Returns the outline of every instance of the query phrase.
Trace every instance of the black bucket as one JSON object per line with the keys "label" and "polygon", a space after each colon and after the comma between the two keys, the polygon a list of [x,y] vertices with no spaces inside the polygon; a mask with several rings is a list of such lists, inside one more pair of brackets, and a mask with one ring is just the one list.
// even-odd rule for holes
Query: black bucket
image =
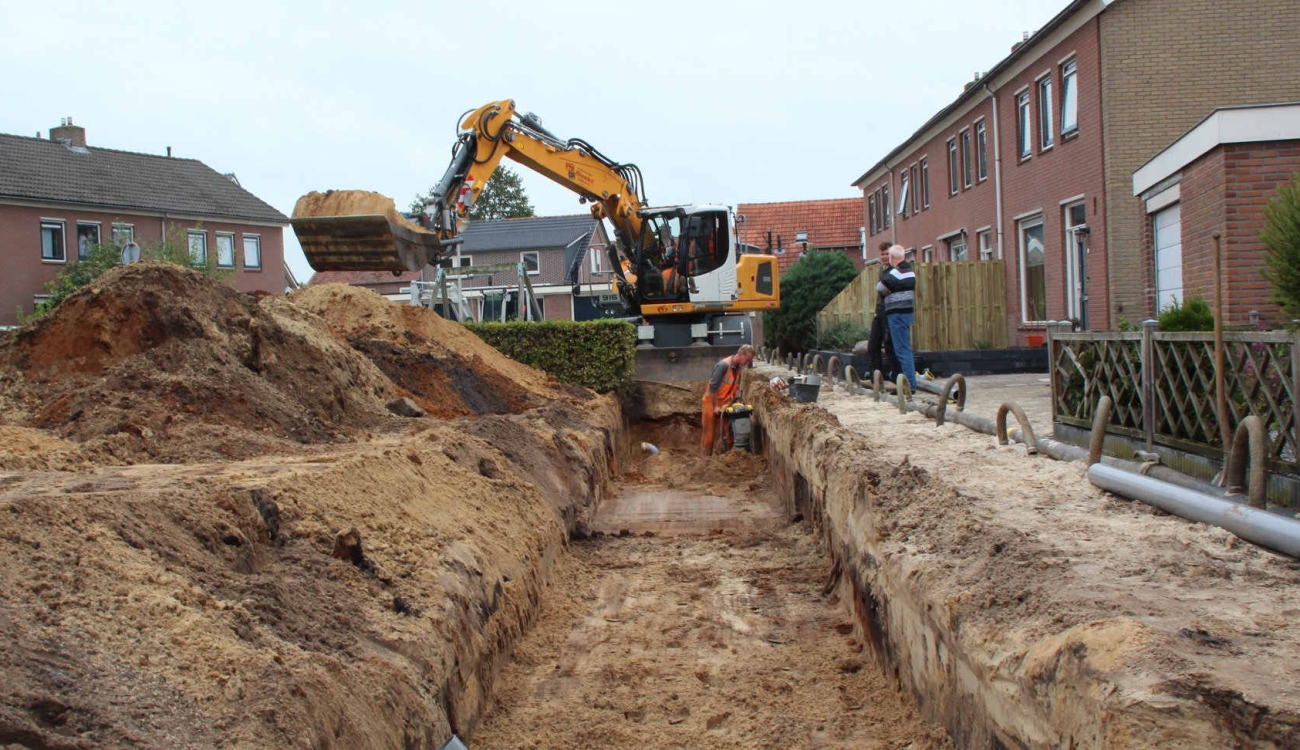
{"label": "black bucket", "polygon": [[788,385],[791,394],[795,402],[802,403],[816,403],[820,392],[820,383],[812,384],[793,382]]}

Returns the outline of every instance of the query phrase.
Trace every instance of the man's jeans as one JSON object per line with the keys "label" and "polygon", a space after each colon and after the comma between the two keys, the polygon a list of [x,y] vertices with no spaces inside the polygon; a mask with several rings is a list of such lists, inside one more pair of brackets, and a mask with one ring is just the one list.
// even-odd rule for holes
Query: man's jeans
{"label": "man's jeans", "polygon": [[914,318],[914,312],[906,313],[893,313],[886,316],[893,344],[894,354],[901,372],[906,376],[914,394],[917,386],[913,354],[910,338],[910,331]]}

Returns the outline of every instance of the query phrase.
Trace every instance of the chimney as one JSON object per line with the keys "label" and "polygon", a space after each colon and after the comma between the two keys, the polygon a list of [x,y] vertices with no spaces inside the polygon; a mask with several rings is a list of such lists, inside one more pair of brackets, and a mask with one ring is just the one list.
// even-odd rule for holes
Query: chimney
{"label": "chimney", "polygon": [[65,141],[72,147],[86,147],[85,128],[73,125],[72,117],[61,118],[60,127],[50,129],[49,136],[50,141]]}

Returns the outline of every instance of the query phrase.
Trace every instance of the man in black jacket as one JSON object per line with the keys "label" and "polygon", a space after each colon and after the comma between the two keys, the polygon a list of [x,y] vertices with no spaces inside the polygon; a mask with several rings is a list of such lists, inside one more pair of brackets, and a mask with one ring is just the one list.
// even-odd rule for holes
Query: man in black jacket
{"label": "man in black jacket", "polygon": [[883,301],[885,315],[899,369],[907,378],[913,392],[917,390],[916,376],[910,337],[910,331],[914,318],[914,307],[915,277],[910,264],[905,259],[905,249],[900,245],[894,245],[889,250],[891,268],[881,278],[876,290],[885,294]]}
{"label": "man in black jacket", "polygon": [[[879,369],[887,380],[891,379],[890,372],[887,368],[885,354],[892,360],[894,356],[892,344],[889,339],[885,320],[884,307],[884,294],[878,293],[876,310],[871,323],[870,334],[868,341],[868,350],[869,376]],[[879,247],[881,269],[880,273],[881,281],[890,269],[889,254],[890,243],[882,242]]]}

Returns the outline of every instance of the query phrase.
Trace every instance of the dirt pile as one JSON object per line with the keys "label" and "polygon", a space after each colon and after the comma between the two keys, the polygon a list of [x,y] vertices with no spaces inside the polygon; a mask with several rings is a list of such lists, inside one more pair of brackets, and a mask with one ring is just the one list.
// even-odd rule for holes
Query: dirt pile
{"label": "dirt pile", "polygon": [[[0,405],[6,422],[50,430],[59,437],[83,444],[79,459],[96,462],[183,461],[246,457],[334,439],[340,429],[372,429],[390,419],[384,405],[398,390],[368,359],[336,340],[319,318],[279,298],[245,295],[195,272],[169,265],[145,263],[114,269],[63,302],[51,315],[0,340]],[[59,456],[47,456],[52,466],[61,465]]]}
{"label": "dirt pile", "polygon": [[375,192],[354,190],[331,190],[323,193],[315,191],[301,197],[295,205],[292,218],[303,218],[345,216],[379,215],[414,232],[430,234],[429,230],[422,228],[397,211],[393,199]]}
{"label": "dirt pile", "polygon": [[340,284],[329,284],[301,289],[289,297],[295,305],[322,317],[336,335],[366,356],[402,390],[432,416],[447,417],[488,414],[515,413],[529,409],[559,395],[559,384],[535,369],[509,359],[458,324],[446,320],[424,308],[395,304],[368,290]]}

